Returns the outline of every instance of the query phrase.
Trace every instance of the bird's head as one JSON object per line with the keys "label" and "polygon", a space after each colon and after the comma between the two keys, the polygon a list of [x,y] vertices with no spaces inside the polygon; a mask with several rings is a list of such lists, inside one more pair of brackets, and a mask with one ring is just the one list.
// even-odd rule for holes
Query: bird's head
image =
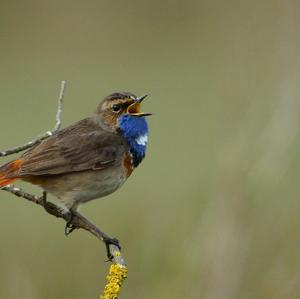
{"label": "bird's head", "polygon": [[100,122],[116,133],[121,134],[128,144],[133,160],[133,166],[135,167],[142,161],[145,156],[148,140],[148,125],[145,117],[152,114],[141,112],[141,103],[147,96],[137,97],[135,95],[128,92],[123,92],[119,93],[114,93],[106,97],[97,107],[96,116]]}
{"label": "bird's head", "polygon": [[145,116],[152,115],[149,113],[145,113],[141,112],[141,104],[143,100],[147,97],[147,95],[141,96],[143,97],[138,97],[131,93],[127,92],[116,92],[104,98],[104,99],[98,106],[96,112],[97,117],[100,117],[101,121],[110,128],[114,130],[118,130],[121,126],[124,119],[132,120],[132,122],[140,123],[145,122]]}

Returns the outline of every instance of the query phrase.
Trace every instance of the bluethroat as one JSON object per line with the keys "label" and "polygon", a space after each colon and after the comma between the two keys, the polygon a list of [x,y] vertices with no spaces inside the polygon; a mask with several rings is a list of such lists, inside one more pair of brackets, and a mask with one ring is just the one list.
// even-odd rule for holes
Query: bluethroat
{"label": "bluethroat", "polygon": [[60,200],[64,207],[74,214],[80,205],[91,200],[105,196],[117,190],[126,180],[145,157],[148,139],[148,127],[146,117],[152,114],[140,112],[141,103],[147,96],[138,97],[128,92],[117,92],[106,97],[98,106],[95,112],[89,117],[58,131],[48,138],[26,152],[17,159],[0,166],[0,187],[7,185],[18,179],[40,186],[43,190],[52,194]]}

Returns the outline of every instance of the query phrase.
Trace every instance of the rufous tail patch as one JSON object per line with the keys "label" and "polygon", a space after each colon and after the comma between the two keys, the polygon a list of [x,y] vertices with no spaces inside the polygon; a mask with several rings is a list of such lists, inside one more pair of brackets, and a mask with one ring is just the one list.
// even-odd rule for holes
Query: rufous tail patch
{"label": "rufous tail patch", "polygon": [[19,169],[23,163],[23,160],[19,159],[15,160],[10,163],[8,167],[11,168],[9,169],[14,171]]}
{"label": "rufous tail patch", "polygon": [[16,178],[10,179],[4,179],[6,178],[2,179],[1,178],[0,176],[0,187],[3,187],[12,183],[16,180]]}
{"label": "rufous tail patch", "polygon": [[17,174],[14,178],[14,172],[16,172],[20,168],[23,163],[24,162],[20,159],[18,159],[4,165],[0,168],[0,187],[2,187],[12,183],[13,182],[17,179]]}

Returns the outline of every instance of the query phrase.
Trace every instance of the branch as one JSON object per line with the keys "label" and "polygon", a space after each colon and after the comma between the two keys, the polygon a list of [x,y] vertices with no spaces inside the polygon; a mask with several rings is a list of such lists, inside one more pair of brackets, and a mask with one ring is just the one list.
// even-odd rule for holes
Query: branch
{"label": "branch", "polygon": [[[78,213],[72,213],[68,211],[63,209],[51,202],[47,201],[46,195],[45,191],[42,196],[33,195],[24,191],[20,188],[18,188],[12,185],[6,185],[0,189],[11,193],[18,197],[21,197],[29,201],[41,206],[50,214],[58,218],[64,219],[68,224],[72,225],[77,228],[81,228],[89,232],[95,236],[100,240],[104,242],[111,240],[111,238],[92,223],[82,215]],[[119,249],[116,245],[110,243],[109,247],[111,253],[115,252],[116,256],[111,257],[115,263],[121,264],[125,266],[125,263],[121,255],[116,254]]]}
{"label": "branch", "polygon": [[[67,211],[62,209],[58,206],[48,201],[46,197],[47,195],[45,191],[42,196],[33,195],[24,191],[23,190],[12,185],[8,185],[0,189],[11,193],[16,196],[21,197],[44,208],[46,212],[56,217],[64,219],[69,227],[76,228],[81,228],[89,232],[105,243],[109,259],[113,262],[110,268],[107,278],[108,281],[104,289],[103,295],[100,297],[103,299],[113,299],[117,298],[123,282],[127,276],[127,268],[124,260],[121,254],[117,240],[111,238],[83,216],[81,214]],[[34,139],[20,146],[0,152],[0,156],[7,156],[30,148],[39,143],[43,140],[49,137],[61,127],[61,118],[63,107],[62,108],[66,82],[62,80],[58,103],[58,107],[56,117],[56,123],[53,129]]]}

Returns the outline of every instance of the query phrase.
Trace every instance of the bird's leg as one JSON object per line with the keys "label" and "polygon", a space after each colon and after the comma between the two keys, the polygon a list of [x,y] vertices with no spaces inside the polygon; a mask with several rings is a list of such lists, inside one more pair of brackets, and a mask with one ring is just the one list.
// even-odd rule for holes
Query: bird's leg
{"label": "bird's leg", "polygon": [[43,191],[42,196],[40,198],[43,203],[43,207],[47,210],[46,205],[47,207],[48,202],[47,201],[47,192],[45,191]]}
{"label": "bird's leg", "polygon": [[47,201],[47,192],[45,191],[43,191],[43,193],[41,197],[40,198],[42,202],[42,205],[47,212],[51,214],[53,214],[53,205]]}
{"label": "bird's leg", "polygon": [[47,200],[47,192],[45,191],[43,191],[43,193],[41,197],[38,199],[43,203],[41,204],[48,213],[53,215],[57,217],[61,217],[57,215],[57,211],[58,212],[61,214],[65,214],[67,212],[64,209],[59,207],[48,201]]}

